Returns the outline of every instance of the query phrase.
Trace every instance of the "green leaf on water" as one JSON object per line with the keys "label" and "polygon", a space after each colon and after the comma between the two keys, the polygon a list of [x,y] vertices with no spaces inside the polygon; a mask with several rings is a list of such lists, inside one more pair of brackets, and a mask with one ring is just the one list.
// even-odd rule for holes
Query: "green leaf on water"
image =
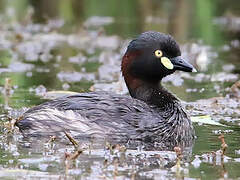
{"label": "green leaf on water", "polygon": [[197,116],[191,117],[191,121],[194,122],[206,124],[211,125],[222,126],[226,126],[222,124],[213,120],[212,120],[211,116],[207,115],[203,115],[205,116]]}

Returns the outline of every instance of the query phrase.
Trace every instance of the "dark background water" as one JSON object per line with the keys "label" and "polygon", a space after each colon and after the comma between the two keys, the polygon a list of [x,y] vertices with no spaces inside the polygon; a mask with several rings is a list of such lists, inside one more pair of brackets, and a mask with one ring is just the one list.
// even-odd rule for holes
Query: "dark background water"
{"label": "dark background water", "polygon": [[[97,61],[103,53],[109,51],[115,55],[121,56],[126,45],[125,39],[132,39],[142,32],[152,30],[171,34],[180,44],[184,54],[198,69],[198,73],[187,78],[176,79],[176,84],[171,83],[171,79],[163,83],[179,97],[185,101],[192,101],[220,96],[225,96],[227,88],[239,80],[240,66],[240,44],[240,2],[233,0],[146,0],[123,0],[119,1],[107,0],[20,0],[0,0],[0,84],[1,90],[0,109],[2,121],[6,121],[6,116],[9,108],[16,109],[35,105],[45,101],[37,95],[39,91],[63,90],[65,85],[69,86],[68,90],[79,92],[88,91],[91,86],[97,83],[110,83],[120,80],[117,78],[102,80],[98,68],[109,63]],[[193,157],[219,149],[221,144],[217,141],[218,134],[212,132],[220,129],[225,130],[229,129],[234,131],[226,133],[226,140],[229,145],[228,156],[235,158],[240,158],[236,151],[240,149],[239,118],[235,126],[223,128],[212,126],[195,126],[198,138],[193,149]],[[186,168],[189,172],[185,177],[213,179],[218,178],[227,172],[229,178],[236,178],[240,176],[238,168],[240,165],[238,160],[232,159],[227,164],[203,163],[197,169],[191,165]],[[43,52],[32,52],[39,48],[44,49],[38,38],[30,39],[38,35],[50,34],[48,42],[55,41],[52,32],[66,36],[79,34],[79,42],[83,41],[87,31],[86,37],[91,37],[83,47],[69,45],[69,41],[59,42],[52,48]],[[1,156],[0,167],[11,168],[9,160],[14,159],[14,168],[19,167],[18,159],[27,156],[26,150],[18,150],[20,157],[11,155],[15,152],[3,147],[11,145],[4,139],[0,151]],[[117,49],[111,50],[101,47],[91,49],[88,45],[94,44],[96,40],[92,34],[107,37],[117,36]],[[70,81],[59,78],[60,72],[84,72],[96,75],[92,78],[75,81]],[[19,46],[29,41],[34,42],[35,49],[31,49],[31,44],[27,46],[26,53],[33,56],[37,54],[38,58],[31,61],[19,50]],[[80,51],[87,60],[80,65],[69,62],[69,58],[77,56]],[[11,80],[11,96],[5,96],[6,77]],[[39,170],[56,173],[61,166],[57,166],[50,170]],[[39,57],[43,54],[52,55],[45,61]],[[25,70],[19,71],[20,66],[15,62],[23,62]],[[26,70],[26,64],[33,64],[34,68]],[[89,161],[102,163],[91,156]],[[92,16],[101,18],[91,21]],[[120,57],[116,57],[115,61],[121,61]],[[224,115],[221,120],[227,121]],[[0,134],[5,138],[4,131]],[[201,77],[206,80],[197,80]],[[62,61],[57,61],[60,56]],[[40,168],[28,168],[23,169],[36,169]],[[29,158],[35,158],[35,154]]]}

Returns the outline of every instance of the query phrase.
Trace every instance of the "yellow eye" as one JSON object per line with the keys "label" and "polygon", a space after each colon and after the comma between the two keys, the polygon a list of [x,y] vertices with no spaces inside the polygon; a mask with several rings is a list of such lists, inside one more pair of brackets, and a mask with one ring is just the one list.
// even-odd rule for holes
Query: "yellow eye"
{"label": "yellow eye", "polygon": [[161,50],[156,50],[155,52],[155,56],[158,58],[162,57],[163,54]]}

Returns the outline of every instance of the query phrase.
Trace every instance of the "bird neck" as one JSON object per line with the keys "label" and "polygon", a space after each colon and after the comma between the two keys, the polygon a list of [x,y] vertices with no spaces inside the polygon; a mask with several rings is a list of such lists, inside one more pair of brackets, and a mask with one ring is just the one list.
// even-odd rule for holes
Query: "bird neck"
{"label": "bird neck", "polygon": [[173,104],[177,102],[178,100],[173,94],[169,92],[162,86],[160,81],[154,82],[149,83],[139,79],[126,77],[125,79],[129,92],[132,97],[143,101],[147,103],[148,104],[154,105],[160,108],[162,108],[168,106],[169,104]]}

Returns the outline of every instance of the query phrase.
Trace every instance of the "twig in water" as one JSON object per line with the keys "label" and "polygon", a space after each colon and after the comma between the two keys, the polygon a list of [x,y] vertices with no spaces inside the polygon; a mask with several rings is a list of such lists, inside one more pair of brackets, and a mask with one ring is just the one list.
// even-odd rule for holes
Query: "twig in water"
{"label": "twig in water", "polygon": [[56,140],[56,136],[50,136],[50,138],[47,143],[49,144],[55,141]]}
{"label": "twig in water", "polygon": [[66,136],[76,149],[78,149],[79,145],[76,140],[72,137],[71,136],[70,134],[65,131],[64,132]]}
{"label": "twig in water", "polygon": [[15,118],[8,117],[8,121],[6,124],[5,122],[5,126],[7,129],[8,130],[7,133],[13,133],[15,128],[15,125],[17,121]]}
{"label": "twig in water", "polygon": [[114,180],[118,174],[118,171],[119,161],[116,157],[113,162],[114,164]]}
{"label": "twig in water", "polygon": [[70,167],[70,162],[75,161],[73,160],[77,159],[77,157],[84,151],[81,149],[76,150],[74,153],[69,153],[65,152],[65,174],[67,175],[68,174],[68,170]]}
{"label": "twig in water", "polygon": [[174,151],[175,151],[177,156],[177,160],[176,167],[178,168],[182,167],[180,165],[180,163],[182,159],[182,152],[180,147],[176,146],[175,148],[174,146]]}
{"label": "twig in water", "polygon": [[65,159],[69,161],[70,160],[74,160],[84,151],[81,149],[76,150],[74,153],[69,153],[65,152]]}
{"label": "twig in water", "polygon": [[11,86],[12,88],[11,83],[11,79],[10,78],[6,78],[5,81],[4,87],[5,93],[6,96],[10,96],[11,92]]}
{"label": "twig in water", "polygon": [[225,141],[224,136],[222,133],[218,138],[219,138],[222,144],[221,143],[221,148],[222,152],[221,150],[221,156],[225,156],[224,155],[226,151],[228,146]]}
{"label": "twig in water", "polygon": [[83,151],[83,148],[79,148],[79,145],[77,141],[72,137],[71,136],[70,134],[65,131],[64,132],[66,136],[73,145],[75,147],[76,151],[73,153],[69,153],[65,152],[65,167],[66,165],[65,174],[69,173],[68,172],[69,167],[70,169],[70,162],[75,160]]}

